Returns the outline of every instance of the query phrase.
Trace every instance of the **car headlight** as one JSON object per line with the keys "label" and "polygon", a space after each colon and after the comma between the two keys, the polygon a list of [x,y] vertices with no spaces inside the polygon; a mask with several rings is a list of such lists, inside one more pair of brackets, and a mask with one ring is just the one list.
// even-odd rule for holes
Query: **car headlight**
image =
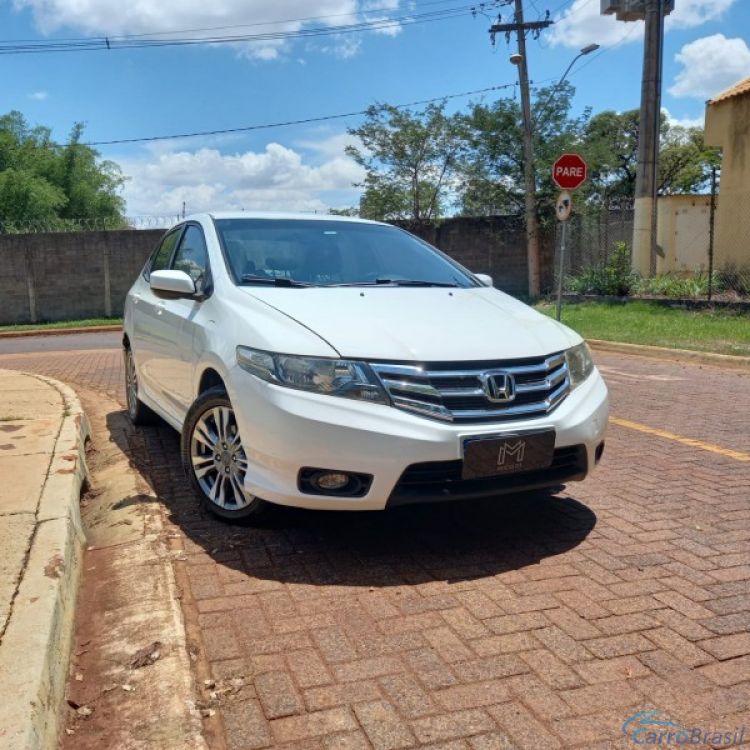
{"label": "car headlight", "polygon": [[315,393],[367,401],[371,403],[387,404],[388,400],[386,394],[369,366],[363,362],[339,359],[318,358],[280,354],[239,346],[236,351],[238,365],[252,374],[270,383]]}
{"label": "car headlight", "polygon": [[583,383],[594,370],[594,365],[588,345],[582,341],[580,344],[569,349],[565,353],[566,360],[569,372],[571,387],[571,391]]}

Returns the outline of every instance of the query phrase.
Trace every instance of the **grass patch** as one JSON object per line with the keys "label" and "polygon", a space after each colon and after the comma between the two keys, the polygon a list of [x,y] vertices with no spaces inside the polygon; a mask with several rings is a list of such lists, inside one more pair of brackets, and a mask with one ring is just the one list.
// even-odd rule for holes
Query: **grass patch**
{"label": "grass patch", "polygon": [[[636,301],[623,304],[599,302],[569,303],[563,305],[562,322],[575,330],[583,337],[628,343],[687,349],[750,357],[750,313],[730,310],[688,310],[671,308],[654,303]],[[542,302],[535,305],[538,310],[550,316],[555,316],[555,307],[553,303]]]}
{"label": "grass patch", "polygon": [[58,329],[68,329],[82,327],[90,327],[108,325],[122,325],[122,318],[93,318],[89,319],[54,322],[37,323],[33,324],[22,324],[4,325],[0,326],[0,332],[9,331],[51,330]]}

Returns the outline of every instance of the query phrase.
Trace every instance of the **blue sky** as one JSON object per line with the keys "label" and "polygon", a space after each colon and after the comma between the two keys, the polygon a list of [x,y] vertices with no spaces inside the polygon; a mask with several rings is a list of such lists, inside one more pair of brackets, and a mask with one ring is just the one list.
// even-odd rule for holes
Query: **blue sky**
{"label": "blue sky", "polygon": [[[75,120],[85,121],[88,140],[103,140],[225,128],[360,110],[376,100],[400,103],[515,82],[516,69],[508,63],[509,49],[503,38],[490,46],[487,17],[466,12],[447,20],[352,35],[334,35],[293,42],[1,56],[0,112],[18,108],[32,122],[52,126],[54,137],[63,140]],[[185,200],[189,211],[227,208],[309,210],[356,204],[357,192],[350,184],[362,177],[358,168],[345,156],[346,126],[359,122],[356,118],[235,135],[101,148],[102,155],[120,163],[129,180],[124,191],[130,215],[177,213]],[[470,5],[462,0],[215,0],[145,0],[126,4],[119,0],[0,0],[0,40],[53,39],[269,23],[263,29],[295,30],[324,25],[331,28],[366,18],[384,18]],[[529,46],[530,75],[536,83],[558,79],[579,48],[595,41],[603,50],[580,61],[570,80],[577,86],[576,109],[627,109],[639,106],[643,23],[626,24],[599,15],[599,0],[525,0],[527,18],[538,18],[548,8],[557,23]],[[701,122],[705,100],[750,73],[750,2],[746,0],[676,0],[677,8],[667,24],[663,105],[676,120]],[[469,98],[450,100],[450,109],[465,107]],[[324,21],[293,21],[310,16],[329,16]]]}

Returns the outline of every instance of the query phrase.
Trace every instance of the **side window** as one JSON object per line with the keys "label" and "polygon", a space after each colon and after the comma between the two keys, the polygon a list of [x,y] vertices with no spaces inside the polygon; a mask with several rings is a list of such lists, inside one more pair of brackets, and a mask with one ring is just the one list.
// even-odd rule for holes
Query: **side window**
{"label": "side window", "polygon": [[166,269],[177,241],[180,235],[180,227],[165,236],[158,249],[155,253],[146,277],[148,279],[152,271],[158,271]]}
{"label": "side window", "polygon": [[187,226],[174,259],[173,270],[180,270],[188,274],[193,280],[199,290],[206,279],[208,264],[208,253],[202,230],[196,225],[191,224]]}

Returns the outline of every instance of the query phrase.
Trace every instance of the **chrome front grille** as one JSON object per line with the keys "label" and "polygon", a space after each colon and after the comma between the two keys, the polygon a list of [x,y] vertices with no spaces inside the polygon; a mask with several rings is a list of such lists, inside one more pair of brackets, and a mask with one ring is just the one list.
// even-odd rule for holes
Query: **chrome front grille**
{"label": "chrome front grille", "polygon": [[[560,404],[570,391],[570,382],[564,353],[557,353],[547,357],[519,360],[459,363],[430,363],[423,365],[388,363],[370,363],[390,396],[394,406],[420,415],[456,423],[499,421],[542,416],[550,412]],[[493,400],[496,393],[486,382],[491,377],[503,382],[512,393],[512,397],[502,400],[507,393],[501,392],[499,399]]]}

